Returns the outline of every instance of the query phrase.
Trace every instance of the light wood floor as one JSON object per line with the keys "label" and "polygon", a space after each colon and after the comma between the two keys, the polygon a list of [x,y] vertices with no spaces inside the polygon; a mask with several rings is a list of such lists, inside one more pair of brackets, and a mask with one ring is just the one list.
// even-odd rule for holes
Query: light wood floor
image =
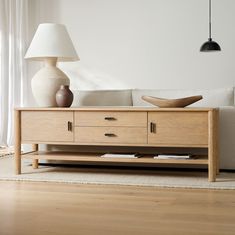
{"label": "light wood floor", "polygon": [[97,235],[115,234],[126,235],[131,234],[136,235],[140,235],[156,234],[163,235],[167,234],[186,235],[194,234],[235,235],[235,191],[229,190],[225,191],[199,190],[165,189],[150,187],[86,185],[76,185],[44,183],[14,182],[1,182],[0,184],[0,235],[49,235],[53,234],[58,235]]}

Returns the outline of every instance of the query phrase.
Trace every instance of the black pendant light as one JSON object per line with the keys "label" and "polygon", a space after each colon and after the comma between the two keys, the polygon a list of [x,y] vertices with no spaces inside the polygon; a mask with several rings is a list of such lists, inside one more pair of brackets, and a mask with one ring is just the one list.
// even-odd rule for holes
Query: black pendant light
{"label": "black pendant light", "polygon": [[207,41],[201,46],[200,51],[202,52],[206,52],[221,51],[221,49],[218,43],[212,40],[211,33],[211,0],[209,0],[209,36],[208,41]]}

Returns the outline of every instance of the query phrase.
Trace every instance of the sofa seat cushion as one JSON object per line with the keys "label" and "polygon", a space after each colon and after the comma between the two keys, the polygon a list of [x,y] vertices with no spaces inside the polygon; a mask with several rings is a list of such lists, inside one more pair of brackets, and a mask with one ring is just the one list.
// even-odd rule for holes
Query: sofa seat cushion
{"label": "sofa seat cushion", "polygon": [[209,107],[230,106],[234,106],[234,89],[232,88],[222,88],[220,89],[210,89],[206,90],[202,89],[188,90],[176,90],[178,89],[172,90],[156,89],[152,90],[148,89],[136,89],[132,91],[133,106],[153,106],[140,98],[144,95],[158,97],[160,98],[164,98],[173,99],[187,97],[187,96],[202,95],[203,99],[189,106],[190,107]]}
{"label": "sofa seat cushion", "polygon": [[132,106],[132,95],[131,90],[72,90],[72,91],[74,95],[74,99],[72,105],[72,107],[85,106]]}

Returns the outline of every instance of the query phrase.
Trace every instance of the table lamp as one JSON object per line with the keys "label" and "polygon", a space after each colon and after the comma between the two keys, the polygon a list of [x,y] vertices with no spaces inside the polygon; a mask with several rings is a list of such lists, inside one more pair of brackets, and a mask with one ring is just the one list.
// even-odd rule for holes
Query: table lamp
{"label": "table lamp", "polygon": [[75,61],[79,59],[65,26],[60,24],[49,23],[45,23],[39,25],[37,30],[27,51],[25,57],[25,59],[44,61],[45,65],[42,69],[37,72],[32,79],[31,83],[32,91],[34,97],[38,105],[42,107],[53,107],[57,106],[56,101],[56,93],[61,85],[70,85],[70,81],[68,77],[56,66],[57,61]]}

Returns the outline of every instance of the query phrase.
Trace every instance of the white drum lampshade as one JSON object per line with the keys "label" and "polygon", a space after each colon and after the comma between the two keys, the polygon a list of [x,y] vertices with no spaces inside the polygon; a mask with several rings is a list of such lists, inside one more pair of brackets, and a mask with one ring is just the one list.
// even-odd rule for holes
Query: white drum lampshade
{"label": "white drum lampshade", "polygon": [[46,24],[40,24],[34,36],[25,56],[26,59],[37,60],[41,60],[45,62],[45,66],[35,74],[31,81],[32,91],[35,99],[39,106],[44,107],[53,107],[57,106],[55,97],[57,92],[61,85],[69,85],[70,83],[69,78],[58,68],[56,66],[57,61],[75,61],[79,59],[65,26],[60,24],[44,23]]}

